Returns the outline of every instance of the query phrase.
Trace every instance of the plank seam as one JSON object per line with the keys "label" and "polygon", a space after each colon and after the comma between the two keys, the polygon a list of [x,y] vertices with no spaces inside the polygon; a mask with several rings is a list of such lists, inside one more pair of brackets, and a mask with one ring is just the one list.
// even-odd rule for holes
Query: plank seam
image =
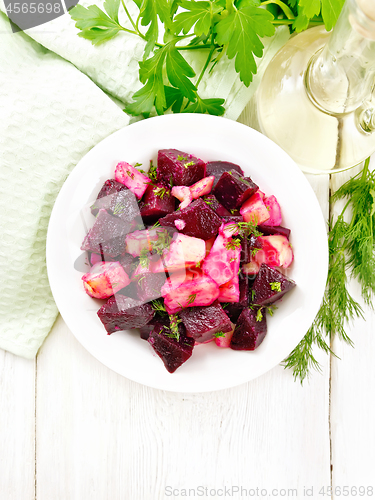
{"label": "plank seam", "polygon": [[37,500],[37,380],[38,356],[36,356],[35,361],[35,387],[34,414],[34,500]]}
{"label": "plank seam", "polygon": [[[330,347],[331,351],[329,355],[330,356],[329,363],[329,393],[328,391],[329,399],[328,405],[329,411],[329,441],[330,463],[330,476],[331,496],[331,500],[334,498],[333,493],[333,456],[332,435],[332,431],[331,408],[331,401],[332,379],[332,356],[333,342],[330,337]],[[330,175],[329,192],[329,202],[332,192],[332,185],[331,183],[332,179],[332,175]],[[332,214],[332,210],[330,202],[328,206],[329,221],[331,220]]]}

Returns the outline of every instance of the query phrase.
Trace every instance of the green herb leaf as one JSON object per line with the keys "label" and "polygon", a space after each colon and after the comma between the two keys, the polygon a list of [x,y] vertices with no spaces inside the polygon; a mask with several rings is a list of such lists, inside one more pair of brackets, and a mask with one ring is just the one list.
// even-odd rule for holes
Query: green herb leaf
{"label": "green herb leaf", "polygon": [[237,238],[233,238],[228,241],[228,242],[225,246],[226,249],[230,250],[234,250],[239,247],[241,246],[241,240]]}
{"label": "green herb leaf", "polygon": [[165,95],[166,101],[166,109],[167,109],[171,108],[174,113],[177,113],[181,112],[182,106],[183,106],[184,96],[180,89],[168,86],[164,86]]}
{"label": "green herb leaf", "polygon": [[173,29],[174,33],[179,34],[182,30],[184,34],[188,34],[194,25],[194,34],[198,37],[202,35],[206,35],[210,32],[211,24],[213,20],[213,16],[223,10],[222,6],[214,2],[206,1],[194,1],[182,0],[180,4],[182,8],[186,9],[186,11],[180,13],[175,17],[172,29]]}
{"label": "green herb leaf", "polygon": [[195,77],[195,73],[193,69],[175,47],[172,43],[166,55],[166,70],[168,78],[172,86],[177,87],[184,96],[192,102],[196,97],[196,87],[189,78]]}
{"label": "green herb leaf", "polygon": [[197,94],[197,100],[193,103],[186,107],[182,112],[191,113],[199,113],[203,114],[207,113],[213,115],[220,116],[224,114],[225,110],[223,106],[225,100],[219,98],[205,99],[201,99]]}
{"label": "green herb leaf", "polygon": [[140,9],[139,17],[141,20],[141,26],[149,26],[149,27],[145,35],[147,42],[144,53],[145,60],[153,50],[158,39],[159,30],[158,25],[158,18],[169,28],[171,24],[170,17],[170,6],[168,0],[143,0],[139,7]]}
{"label": "green herb leaf", "polygon": [[122,28],[119,24],[118,20],[119,0],[107,0],[104,4],[108,15],[96,5],[92,5],[86,8],[80,5],[75,6],[69,13],[73,20],[76,21],[75,26],[82,31],[77,35],[90,41],[95,45],[99,44],[115,37]]}
{"label": "green herb leaf", "polygon": [[261,322],[263,319],[263,315],[261,307],[260,309],[258,309],[256,316],[256,320],[257,322]]}
{"label": "green herb leaf", "polygon": [[246,6],[234,9],[227,16],[222,18],[215,26],[216,40],[221,45],[227,46],[227,55],[229,59],[235,58],[235,69],[239,73],[241,81],[247,86],[252,82],[253,76],[257,71],[257,65],[253,56],[262,57],[264,47],[259,37],[270,36],[274,34],[275,29],[272,23],[273,17],[271,13],[259,7]]}

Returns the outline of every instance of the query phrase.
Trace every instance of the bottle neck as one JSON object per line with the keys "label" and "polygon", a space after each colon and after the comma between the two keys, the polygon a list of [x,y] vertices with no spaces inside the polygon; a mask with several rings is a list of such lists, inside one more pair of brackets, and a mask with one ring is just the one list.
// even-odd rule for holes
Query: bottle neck
{"label": "bottle neck", "polygon": [[347,0],[328,42],[324,48],[313,56],[306,73],[306,86],[307,92],[312,102],[325,112],[336,115],[351,112],[358,108],[361,104],[370,94],[374,83],[375,71],[375,13],[374,0]]}

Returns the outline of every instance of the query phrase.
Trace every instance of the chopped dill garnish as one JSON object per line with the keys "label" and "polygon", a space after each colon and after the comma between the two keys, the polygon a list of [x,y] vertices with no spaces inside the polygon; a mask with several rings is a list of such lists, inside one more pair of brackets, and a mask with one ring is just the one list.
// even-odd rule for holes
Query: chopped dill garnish
{"label": "chopped dill garnish", "polygon": [[[135,169],[136,168],[142,166],[142,163],[137,163],[139,162],[136,163],[133,165]],[[144,173],[144,172],[139,169],[140,172]]]}
{"label": "chopped dill garnish", "polygon": [[163,228],[162,230],[158,231],[158,238],[156,241],[152,241],[151,244],[152,247],[152,251],[158,253],[156,254],[162,255],[164,249],[169,248],[172,238],[167,230]]}
{"label": "chopped dill garnish", "polygon": [[154,228],[162,226],[161,225],[159,221],[155,222],[153,226],[152,227]]}
{"label": "chopped dill garnish", "polygon": [[182,156],[183,155],[178,155],[177,158],[178,161],[184,161],[188,160],[188,157]]}
{"label": "chopped dill garnish", "polygon": [[208,205],[212,205],[213,204],[213,200],[209,200],[205,197],[202,198],[204,202]]}
{"label": "chopped dill garnish", "polygon": [[154,310],[161,315],[165,316],[165,315],[169,314],[166,311],[165,305],[161,299],[151,300],[151,305]]}
{"label": "chopped dill garnish", "polygon": [[226,334],[222,331],[219,331],[215,333],[212,335],[216,338],[224,337],[225,335]]}
{"label": "chopped dill garnish", "polygon": [[260,236],[263,234],[257,229],[257,225],[252,222],[237,222],[239,223],[234,223],[227,226],[230,230],[234,231],[238,231],[238,235],[243,238],[248,236],[253,235],[256,237]]}
{"label": "chopped dill garnish", "polygon": [[241,246],[241,240],[237,238],[232,238],[225,246],[226,249],[230,250],[234,250],[237,248]]}
{"label": "chopped dill garnish", "polygon": [[155,166],[154,165],[152,160],[150,160],[150,166],[149,170],[147,174],[151,181],[155,182],[157,179],[157,167]]}
{"label": "chopped dill garnish", "polygon": [[143,250],[142,248],[139,259],[140,266],[144,268],[148,268],[150,260],[150,253],[148,249],[146,248],[144,248]]}
{"label": "chopped dill garnish", "polygon": [[126,209],[125,205],[123,203],[119,202],[115,204],[115,206],[112,212],[113,212],[114,215],[119,215],[123,214]]}
{"label": "chopped dill garnish", "polygon": [[190,161],[190,162],[184,164],[184,168],[187,168],[194,165],[195,163],[194,161]]}
{"label": "chopped dill garnish", "polygon": [[168,194],[167,193],[167,189],[163,187],[156,187],[153,191],[154,194],[162,199],[163,199],[164,195]]}
{"label": "chopped dill garnish", "polygon": [[197,294],[190,294],[188,298],[188,300],[187,304],[189,305],[193,303],[195,301],[196,297]]}
{"label": "chopped dill garnish", "polygon": [[258,322],[262,321],[263,317],[262,308],[258,309],[256,316],[256,321]]}
{"label": "chopped dill garnish", "polygon": [[272,291],[282,292],[281,291],[281,283],[279,282],[271,282],[269,283]]}
{"label": "chopped dill garnish", "polygon": [[174,315],[169,315],[170,321],[170,325],[168,331],[169,332],[165,332],[165,335],[178,341],[180,340],[180,334],[178,326],[182,321],[178,316],[177,314],[172,314]]}

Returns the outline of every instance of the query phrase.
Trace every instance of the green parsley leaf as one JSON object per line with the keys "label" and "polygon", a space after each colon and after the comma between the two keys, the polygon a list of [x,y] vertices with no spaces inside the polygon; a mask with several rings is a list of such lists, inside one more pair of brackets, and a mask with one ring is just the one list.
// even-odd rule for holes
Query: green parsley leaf
{"label": "green parsley leaf", "polygon": [[166,101],[166,109],[167,109],[171,108],[174,113],[178,113],[181,112],[182,106],[183,106],[184,96],[180,89],[169,86],[164,86],[165,95]]}
{"label": "green parsley leaf", "polygon": [[207,113],[213,115],[220,116],[224,114],[225,110],[223,106],[225,100],[219,98],[205,99],[201,99],[197,94],[197,100],[193,103],[186,107],[182,112],[191,113],[199,113],[203,114]]}
{"label": "green parsley leaf", "polygon": [[81,37],[89,40],[95,45],[102,43],[115,37],[122,28],[119,24],[118,19],[119,0],[107,0],[104,5],[109,15],[95,5],[92,5],[86,8],[80,5],[76,5],[69,13],[73,20],[76,21],[75,26],[82,31],[77,34]]}
{"label": "green parsley leaf", "polygon": [[193,69],[179,52],[172,43],[166,55],[166,70],[168,78],[173,87],[179,88],[182,94],[192,102],[196,97],[196,87],[189,78],[195,77],[195,73]]}
{"label": "green parsley leaf", "polygon": [[246,6],[233,9],[229,14],[218,22],[215,27],[216,37],[216,42],[227,47],[227,55],[229,59],[235,58],[235,69],[239,73],[241,81],[247,86],[251,83],[253,76],[257,71],[257,65],[253,56],[262,57],[264,47],[259,37],[270,36],[274,35],[275,29],[272,23],[273,17],[271,13],[259,7]]}
{"label": "green parsley leaf", "polygon": [[222,6],[210,1],[196,1],[182,0],[179,5],[187,11],[179,13],[174,19],[173,28],[174,34],[179,34],[182,30],[184,34],[188,34],[194,25],[194,32],[197,37],[208,34],[210,30],[213,19],[213,16],[223,10]]}
{"label": "green parsley leaf", "polygon": [[168,27],[170,27],[170,7],[168,1],[164,0],[143,0],[140,6],[139,18],[141,19],[141,26],[149,26],[149,27],[145,35],[147,42],[144,53],[144,58],[147,58],[153,50],[158,39],[159,30],[158,25],[158,18]]}
{"label": "green parsley leaf", "polygon": [[336,23],[345,1],[346,0],[321,0],[322,4],[322,15],[325,26],[328,32],[332,29]]}

